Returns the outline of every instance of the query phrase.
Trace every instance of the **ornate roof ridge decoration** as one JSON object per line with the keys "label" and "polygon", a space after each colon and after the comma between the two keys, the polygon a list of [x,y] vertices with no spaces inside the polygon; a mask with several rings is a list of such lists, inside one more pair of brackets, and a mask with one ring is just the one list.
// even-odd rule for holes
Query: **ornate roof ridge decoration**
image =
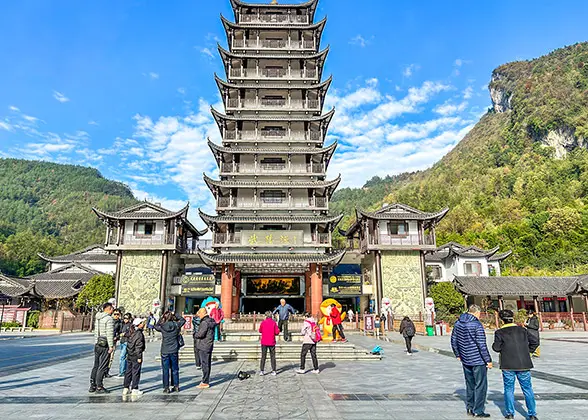
{"label": "ornate roof ridge decoration", "polygon": [[204,172],[203,177],[210,190],[215,193],[217,188],[225,187],[226,188],[234,187],[267,188],[310,188],[323,188],[335,190],[341,181],[341,175],[334,179],[329,181],[293,181],[289,180],[283,181],[279,180],[275,181],[262,180],[248,181],[226,180],[215,180],[209,177]]}
{"label": "ornate roof ridge decoration", "polygon": [[258,8],[271,9],[276,8],[299,9],[310,9],[313,15],[317,7],[319,0],[308,0],[308,1],[296,4],[280,4],[276,2],[272,3],[251,3],[245,2],[241,0],[230,0],[234,11],[241,7],[254,8]]}
{"label": "ornate roof ridge decoration", "polygon": [[[81,250],[75,251],[75,252],[59,256],[47,256],[41,252],[37,254],[40,258],[48,262],[57,263],[61,263],[74,262],[75,257],[97,249],[104,251],[104,254],[94,254],[101,257],[94,260],[90,259],[85,259],[84,262],[104,262],[106,257],[111,257],[110,260],[115,261],[117,257],[111,254],[106,251],[103,245],[97,244],[93,244]],[[92,253],[87,255],[93,255]]]}
{"label": "ornate roof ridge decoration", "polygon": [[220,16],[224,27],[227,32],[231,29],[240,29],[245,30],[255,28],[260,28],[264,30],[283,30],[284,27],[290,28],[298,30],[319,30],[319,38],[323,31],[327,21],[327,17],[325,17],[321,20],[317,22],[308,24],[296,24],[286,23],[278,25],[269,25],[266,23],[259,23],[255,22],[243,24],[233,22],[226,18],[221,13]]}
{"label": "ornate roof ridge decoration", "polygon": [[35,280],[41,278],[46,275],[58,274],[68,270],[75,267],[86,272],[95,275],[99,275],[106,274],[98,270],[93,269],[76,262],[72,262],[61,267],[45,272],[36,274],[26,277],[26,279]]}
{"label": "ornate roof ridge decoration", "polygon": [[217,44],[217,48],[224,63],[227,58],[245,58],[268,59],[306,59],[310,60],[316,58],[322,58],[323,63],[324,62],[330,50],[330,46],[325,47],[324,49],[316,53],[310,54],[278,54],[264,51],[263,57],[256,53],[242,52],[236,52],[224,49],[218,42]]}
{"label": "ornate roof ridge decoration", "polygon": [[239,146],[235,147],[227,147],[216,144],[208,138],[208,145],[215,156],[220,153],[224,153],[235,154],[239,153],[243,154],[247,153],[256,154],[274,154],[278,153],[289,154],[327,154],[332,155],[337,147],[338,145],[337,140],[330,145],[325,147],[301,147],[291,148],[283,147],[265,148],[243,147]]}
{"label": "ornate roof ridge decoration", "polygon": [[457,289],[463,293],[468,295],[481,296],[548,296],[569,296],[577,293],[581,287],[581,279],[577,276],[547,277],[539,277],[489,276],[455,276],[453,281]]}
{"label": "ornate roof ridge decoration", "polygon": [[244,121],[281,121],[286,122],[290,121],[295,122],[299,121],[308,122],[326,122],[327,126],[329,124],[335,112],[335,108],[334,107],[329,111],[320,115],[316,115],[312,114],[308,115],[289,115],[285,114],[273,115],[254,115],[256,116],[248,115],[242,116],[222,114],[211,106],[211,112],[220,128],[222,129],[221,123],[223,120]]}
{"label": "ornate roof ridge decoration", "polygon": [[206,214],[199,208],[199,215],[208,226],[211,226],[218,223],[320,223],[318,224],[325,223],[325,224],[332,223],[335,227],[344,216],[343,214],[331,216],[318,215],[300,216],[285,215],[275,216],[269,216],[257,215],[245,216],[219,215],[215,216]]}
{"label": "ornate roof ridge decoration", "polygon": [[115,212],[108,212],[102,211],[94,207],[92,209],[97,215],[99,218],[120,219],[134,219],[141,214],[135,210],[137,210],[143,207],[148,207],[155,211],[153,212],[146,212],[146,218],[159,220],[175,218],[179,216],[186,215],[189,209],[189,201],[185,207],[177,211],[171,211],[153,203],[147,201],[143,201],[135,205]]}
{"label": "ornate roof ridge decoration", "polygon": [[497,253],[490,257],[489,260],[490,261],[502,261],[509,257],[513,252],[512,250],[508,250],[508,251],[501,253]]}
{"label": "ornate roof ridge decoration", "polygon": [[283,263],[297,263],[308,264],[312,263],[328,265],[337,265],[341,260],[345,254],[345,250],[337,250],[330,253],[288,253],[284,252],[278,253],[259,253],[255,252],[247,253],[209,253],[202,251],[198,246],[197,252],[204,263],[209,266],[216,266],[229,263],[238,264],[261,264],[274,263],[278,260],[278,264]]}
{"label": "ornate roof ridge decoration", "polygon": [[[484,257],[489,258],[496,254],[500,248],[499,245],[489,250],[482,249],[476,246],[467,246],[454,242],[449,242],[438,247],[434,252],[439,254],[445,251],[447,252],[447,255],[442,258],[446,258],[451,255],[454,254],[461,256],[478,257]],[[509,254],[503,258],[506,258]]]}
{"label": "ornate roof ridge decoration", "polygon": [[[399,215],[410,217],[405,220],[423,220],[436,219],[437,223],[446,215],[450,208],[446,207],[436,212],[425,212],[404,204],[398,203],[393,203],[372,212],[368,212],[358,208],[357,207],[356,212],[367,218],[384,220],[387,219],[394,218],[396,213]],[[401,210],[403,211],[395,212],[390,210]]]}
{"label": "ornate roof ridge decoration", "polygon": [[[309,90],[319,90],[324,96],[331,85],[333,78],[332,74],[330,77],[319,83],[306,83],[300,82],[300,84],[290,84],[263,82],[258,83],[254,81],[247,82],[240,84],[232,83],[224,80],[215,73],[214,75],[217,85],[220,91],[224,87],[236,89],[287,89],[294,90],[292,89]],[[225,99],[223,95],[223,103]]]}

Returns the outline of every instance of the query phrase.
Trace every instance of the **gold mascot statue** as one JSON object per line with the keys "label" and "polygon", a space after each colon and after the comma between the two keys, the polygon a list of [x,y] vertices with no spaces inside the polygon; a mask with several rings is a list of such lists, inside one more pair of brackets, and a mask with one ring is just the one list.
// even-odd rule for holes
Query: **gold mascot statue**
{"label": "gold mascot statue", "polygon": [[330,298],[323,301],[320,306],[322,317],[319,321],[319,324],[322,325],[323,330],[322,341],[333,341],[333,327],[332,320],[330,316],[331,304],[334,304],[341,314],[341,319],[345,319],[346,313],[342,311],[342,305],[335,299]]}

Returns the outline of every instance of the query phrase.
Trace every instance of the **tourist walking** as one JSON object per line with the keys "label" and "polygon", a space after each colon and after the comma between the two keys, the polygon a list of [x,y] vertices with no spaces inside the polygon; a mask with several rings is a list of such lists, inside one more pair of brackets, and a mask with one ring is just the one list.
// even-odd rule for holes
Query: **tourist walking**
{"label": "tourist walking", "polygon": [[154,332],[154,328],[157,322],[156,318],[155,317],[152,312],[150,312],[147,318],[147,328],[148,336],[152,336]]}
{"label": "tourist walking", "polygon": [[401,322],[399,332],[404,338],[406,346],[407,351],[407,355],[412,355],[412,340],[416,334],[416,330],[414,322],[406,315]]}
{"label": "tourist walking", "polygon": [[540,357],[540,332],[539,334],[540,326],[540,322],[535,311],[531,309],[529,311],[527,320],[525,322],[525,326],[529,334],[533,336],[537,343],[537,347],[532,353],[532,357]]}
{"label": "tourist walking", "polygon": [[198,331],[194,336],[197,340],[197,345],[202,371],[202,378],[201,382],[197,387],[201,389],[205,389],[210,387],[210,379],[212,354],[214,343],[214,338],[216,323],[207,313],[206,308],[201,308],[197,314],[201,319]]}
{"label": "tourist walking", "polygon": [[96,315],[94,330],[95,341],[94,352],[94,364],[91,372],[89,393],[107,393],[111,392],[104,388],[103,381],[104,377],[107,372],[110,359],[110,355],[114,350],[114,344],[113,321],[111,315],[114,309],[111,303],[105,303],[101,312]]}
{"label": "tourist walking", "polygon": [[224,312],[220,306],[216,305],[217,306],[214,306],[210,312],[209,316],[214,320],[216,325],[215,330],[215,339],[220,342],[222,337],[221,332],[222,334],[222,330],[221,326],[224,321]]}
{"label": "tourist walking", "polygon": [[193,343],[193,347],[195,359],[196,368],[199,370],[201,369],[201,365],[199,356],[199,352],[197,346],[198,339],[196,337],[197,332],[198,332],[201,321],[201,319],[197,314],[192,317],[192,325]]}
{"label": "tourist walking", "polygon": [[139,390],[139,385],[143,356],[146,346],[143,331],[145,327],[146,320],[142,318],[136,318],[126,333],[126,354],[128,366],[124,376],[123,391],[123,395],[127,395],[130,392],[132,396],[139,396],[143,394],[143,392]]}
{"label": "tourist walking", "polygon": [[112,366],[116,352],[116,349],[120,340],[120,335],[122,328],[121,311],[117,308],[112,312],[113,324],[114,349],[110,354],[110,358],[109,362],[108,369],[104,377],[107,378],[111,378],[110,370]]}
{"label": "tourist walking", "polygon": [[259,330],[261,336],[260,340],[261,344],[261,350],[260,375],[262,376],[266,374],[264,370],[268,350],[269,351],[272,370],[271,374],[275,376],[277,374],[275,350],[276,344],[276,338],[280,333],[279,327],[273,318],[272,312],[268,310],[265,314],[266,318],[260,325]]}
{"label": "tourist walking", "polygon": [[119,372],[119,377],[124,377],[127,367],[127,344],[128,334],[132,325],[132,314],[126,313],[123,318],[120,330],[120,349]]}
{"label": "tourist walking", "polygon": [[288,325],[289,319],[290,314],[294,314],[295,312],[294,308],[291,305],[287,304],[285,299],[280,299],[280,305],[273,311],[273,315],[278,314],[278,326],[280,330],[283,334],[284,341],[289,341]]}
{"label": "tourist walking", "polygon": [[313,365],[313,373],[319,374],[319,366],[316,351],[317,344],[321,339],[320,329],[316,323],[316,320],[308,313],[304,313],[305,320],[301,332],[303,339],[300,360],[300,368],[295,372],[301,374],[306,373],[305,366],[307,353],[310,352]]}
{"label": "tourist walking", "polygon": [[462,363],[466,386],[466,400],[467,414],[476,417],[491,417],[484,411],[485,407],[487,392],[487,369],[492,368],[492,360],[487,347],[485,331],[479,319],[481,311],[480,307],[476,305],[470,305],[468,313],[462,314],[454,326],[451,338],[451,343],[454,354]]}
{"label": "tourist walking", "polygon": [[354,313],[352,309],[349,309],[348,313],[347,313],[349,321],[352,323],[354,322]]}
{"label": "tourist walking", "polygon": [[[186,321],[183,317],[178,320],[172,311],[166,311],[154,328],[162,334],[161,353],[161,362],[163,374],[163,393],[180,392],[179,381],[179,350],[180,346],[179,342],[180,338],[181,330]],[[170,370],[171,372],[171,389],[170,386]]]}
{"label": "tourist walking", "polygon": [[[343,330],[341,315],[340,311],[338,309],[335,304],[331,304],[330,316],[333,324],[333,337],[334,341],[347,342]],[[337,341],[337,333],[340,335],[341,339]]]}
{"label": "tourist walking", "polygon": [[534,367],[530,356],[538,346],[538,340],[530,331],[514,323],[514,313],[510,310],[501,310],[498,315],[504,324],[494,335],[494,342],[492,347],[495,352],[500,353],[500,368],[502,372],[504,388],[505,419],[514,419],[515,411],[515,405],[514,395],[515,381],[517,379],[524,395],[529,420],[537,420],[536,404],[531,379],[531,369]]}

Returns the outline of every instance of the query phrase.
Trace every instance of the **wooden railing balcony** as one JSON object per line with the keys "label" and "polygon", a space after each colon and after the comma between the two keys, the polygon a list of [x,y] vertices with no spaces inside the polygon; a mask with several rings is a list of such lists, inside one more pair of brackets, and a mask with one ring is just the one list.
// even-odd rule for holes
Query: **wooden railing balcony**
{"label": "wooden railing balcony", "polygon": [[295,198],[279,200],[273,199],[271,200],[259,198],[242,199],[226,197],[219,197],[217,200],[217,209],[221,210],[234,209],[305,209],[328,210],[328,199],[324,197],[320,197],[304,199],[295,199]]}
{"label": "wooden railing balcony", "polygon": [[241,39],[233,39],[232,44],[233,48],[245,49],[261,49],[284,50],[294,50],[315,51],[317,47],[315,40],[292,40],[288,41],[287,39],[274,40],[262,39],[257,40]]}
{"label": "wooden railing balcony", "polygon": [[243,14],[239,14],[239,24],[275,24],[277,25],[292,24],[309,25],[309,15],[300,15],[278,14],[245,14],[241,13]]}
{"label": "wooden railing balcony", "polygon": [[416,234],[412,235],[397,235],[382,234],[378,235],[369,235],[369,244],[372,245],[399,246],[435,246],[435,240],[433,234],[426,234],[420,235]]}
{"label": "wooden railing balcony", "polygon": [[281,130],[275,129],[267,130],[263,129],[258,131],[248,130],[237,130],[225,131],[224,140],[258,141],[275,141],[279,142],[288,141],[298,141],[302,142],[315,141],[322,141],[322,134],[318,131],[289,131],[286,129]]}
{"label": "wooden railing balcony", "polygon": [[325,171],[324,165],[319,163],[299,164],[290,164],[286,163],[282,164],[278,163],[237,163],[223,162],[221,165],[221,173],[228,173],[251,174],[323,174]]}
{"label": "wooden railing balcony", "polygon": [[245,99],[229,98],[227,101],[227,109],[242,110],[268,109],[289,110],[303,110],[320,111],[320,100],[316,99],[290,99],[286,98],[266,99]]}
{"label": "wooden railing balcony", "polygon": [[108,240],[108,245],[133,245],[142,246],[165,245],[173,245],[177,242],[175,240],[175,235],[171,234],[138,235],[130,234],[126,234],[121,237],[120,244],[116,235],[111,235]]}
{"label": "wooden railing balcony", "polygon": [[[235,232],[231,233],[215,233],[213,237],[213,246],[227,246],[242,245],[242,236],[241,232]],[[298,246],[331,246],[331,235],[328,233],[319,233],[317,234],[313,234],[310,240],[306,240]]]}
{"label": "wooden railing balcony", "polygon": [[231,68],[229,74],[231,78],[252,79],[308,79],[312,80],[316,79],[318,73],[316,69],[300,69],[274,68],[242,68]]}

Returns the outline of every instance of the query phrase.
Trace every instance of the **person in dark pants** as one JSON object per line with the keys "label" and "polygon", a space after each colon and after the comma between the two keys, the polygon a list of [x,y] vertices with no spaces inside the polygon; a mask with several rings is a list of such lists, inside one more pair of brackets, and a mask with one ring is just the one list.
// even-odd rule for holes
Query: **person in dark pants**
{"label": "person in dark pants", "polygon": [[260,339],[262,352],[260,366],[260,376],[266,375],[264,370],[268,350],[269,351],[272,370],[271,374],[275,376],[277,374],[275,353],[276,339],[280,332],[278,326],[272,316],[272,313],[269,311],[265,313],[266,319],[260,324],[259,331],[261,335]]}
{"label": "person in dark pants", "polygon": [[316,353],[317,339],[317,333],[318,327],[314,318],[309,313],[305,313],[305,320],[301,331],[303,338],[303,343],[301,353],[300,368],[295,372],[301,374],[306,373],[305,367],[306,357],[309,351],[310,352],[313,364],[313,373],[320,374],[318,360]]}
{"label": "person in dark pants", "polygon": [[202,378],[201,382],[197,387],[201,389],[205,389],[210,387],[210,379],[212,354],[214,343],[214,338],[216,323],[207,313],[206,308],[201,308],[197,315],[202,319],[198,331],[193,338],[197,339],[197,343],[202,371]]}
{"label": "person in dark pants", "polygon": [[284,341],[289,341],[288,324],[290,314],[294,314],[296,312],[291,305],[287,304],[285,299],[280,299],[280,305],[273,311],[273,315],[277,314],[279,315],[278,326],[281,332],[283,332]]}
{"label": "person in dark pants", "polygon": [[90,384],[89,393],[110,393],[103,385],[103,380],[107,372],[110,359],[110,355],[114,350],[114,341],[113,320],[111,315],[114,309],[112,303],[104,303],[102,312],[97,313],[94,328],[95,343],[94,352],[95,357],[90,379]]}
{"label": "person in dark pants", "polygon": [[532,357],[540,358],[540,336],[539,332],[540,328],[540,322],[535,311],[531,309],[528,313],[528,317],[525,322],[525,326],[527,329],[529,335],[533,337],[537,343],[537,348],[532,352]]}
{"label": "person in dark pants", "polygon": [[112,366],[116,352],[116,348],[120,340],[120,336],[122,329],[121,311],[119,309],[115,309],[112,314],[113,322],[113,330],[115,347],[114,352],[110,353],[110,358],[109,362],[108,369],[105,375],[105,378],[111,378],[110,370]]}
{"label": "person in dark pants", "polygon": [[139,396],[143,394],[143,392],[139,390],[139,384],[143,357],[143,353],[145,350],[145,338],[143,332],[146,322],[146,320],[141,318],[136,318],[126,334],[127,342],[127,369],[125,373],[124,380],[123,396],[129,394],[130,391],[132,396]]}
{"label": "person in dark pants", "polygon": [[[182,328],[186,321],[183,317],[177,319],[173,312],[167,310],[154,328],[162,334],[161,355],[161,361],[163,377],[163,393],[180,392],[179,381],[179,337]],[[171,389],[170,386],[170,369],[171,371]]]}
{"label": "person in dark pants", "polygon": [[486,337],[484,329],[479,319],[481,310],[477,305],[471,305],[468,312],[460,316],[459,320],[455,323],[451,337],[451,343],[453,351],[458,360],[462,363],[466,385],[467,414],[471,416],[485,418],[491,416],[484,412],[487,393],[487,370],[492,368],[492,360],[486,344]]}
{"label": "person in dark pants", "polygon": [[124,378],[126,372],[127,364],[127,343],[128,333],[132,325],[133,321],[131,312],[124,315],[123,322],[121,327],[120,336],[120,349],[121,351],[119,365],[119,379],[120,377]]}
{"label": "person in dark pants", "polygon": [[537,420],[536,404],[531,381],[531,370],[534,366],[530,356],[536,349],[539,343],[535,336],[531,334],[528,330],[514,323],[514,313],[510,310],[501,310],[499,314],[500,319],[504,322],[504,326],[495,332],[495,339],[492,347],[494,351],[500,353],[500,368],[502,371],[504,387],[505,415],[505,419],[514,419],[515,411],[515,401],[514,396],[515,380],[518,380],[522,391],[524,395],[528,413],[528,420]]}
{"label": "person in dark pants", "polygon": [[[333,324],[333,340],[338,341],[346,342],[347,340],[344,335],[342,323],[341,314],[335,304],[331,304],[330,316]],[[337,333],[340,335],[341,339],[337,340]]]}
{"label": "person in dark pants", "polygon": [[412,340],[416,333],[416,329],[414,324],[412,320],[407,316],[405,316],[400,324],[399,333],[404,337],[407,351],[407,355],[412,355]]}
{"label": "person in dark pants", "polygon": [[196,368],[199,370],[201,369],[201,365],[199,356],[199,352],[197,347],[197,343],[198,341],[195,337],[199,329],[200,323],[201,323],[201,319],[198,315],[194,315],[192,319],[192,328],[194,347],[194,352]]}

